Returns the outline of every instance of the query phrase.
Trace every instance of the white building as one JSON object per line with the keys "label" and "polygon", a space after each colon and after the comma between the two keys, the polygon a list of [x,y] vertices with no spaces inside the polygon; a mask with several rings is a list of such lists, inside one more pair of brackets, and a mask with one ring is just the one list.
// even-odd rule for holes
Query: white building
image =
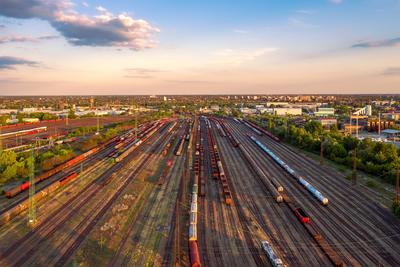
{"label": "white building", "polygon": [[24,113],[32,113],[37,111],[37,108],[31,107],[29,108],[23,108],[22,111]]}
{"label": "white building", "polygon": [[210,109],[215,112],[218,111],[220,111],[220,107],[217,105],[211,105]]}
{"label": "white building", "polygon": [[240,112],[244,114],[255,114],[257,113],[257,109],[251,109],[246,107],[244,108],[240,108]]}
{"label": "white building", "polygon": [[319,107],[315,113],[314,111],[314,115],[320,117],[333,117],[335,113],[335,109],[333,108],[325,108]]}
{"label": "white building", "polygon": [[273,114],[276,115],[280,116],[291,115],[302,115],[302,109],[300,108],[273,108]]}
{"label": "white building", "polygon": [[22,121],[25,122],[34,123],[35,122],[39,122],[39,118],[23,118]]}
{"label": "white building", "polygon": [[370,105],[368,105],[363,108],[359,109],[355,112],[354,111],[353,115],[364,116],[372,116],[372,106]]}

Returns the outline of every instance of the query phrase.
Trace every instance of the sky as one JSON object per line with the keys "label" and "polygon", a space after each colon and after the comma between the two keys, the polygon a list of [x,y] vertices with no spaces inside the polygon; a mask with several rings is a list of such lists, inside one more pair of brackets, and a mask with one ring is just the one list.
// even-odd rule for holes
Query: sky
{"label": "sky", "polygon": [[306,94],[369,94],[400,93],[400,0],[182,0],[4,0],[0,0],[0,95],[48,95],[149,94]]}

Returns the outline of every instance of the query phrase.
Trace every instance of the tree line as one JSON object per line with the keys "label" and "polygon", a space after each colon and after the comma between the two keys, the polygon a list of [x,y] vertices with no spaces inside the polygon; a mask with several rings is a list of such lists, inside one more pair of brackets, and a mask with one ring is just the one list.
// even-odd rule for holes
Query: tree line
{"label": "tree line", "polygon": [[[289,118],[267,117],[253,117],[249,119],[273,133],[286,142],[291,144],[304,150],[319,154],[321,149],[321,142],[324,157],[342,165],[348,166],[349,168],[353,167],[354,160],[356,163],[357,169],[378,177],[386,182],[394,185],[396,181],[396,172],[400,167],[400,149],[393,144],[381,142],[373,142],[369,137],[361,140],[349,135],[345,135],[338,131],[337,127],[332,127],[329,131],[324,129],[320,122],[316,121],[308,121],[302,126],[296,126],[290,122]],[[393,211],[400,216],[400,203],[393,203]]]}

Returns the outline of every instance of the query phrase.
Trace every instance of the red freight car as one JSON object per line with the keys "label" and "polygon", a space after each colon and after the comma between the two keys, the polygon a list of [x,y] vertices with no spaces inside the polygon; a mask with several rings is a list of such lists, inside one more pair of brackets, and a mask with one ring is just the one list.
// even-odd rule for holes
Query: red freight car
{"label": "red freight car", "polygon": [[200,258],[198,250],[197,242],[195,241],[189,241],[190,259],[190,263],[191,267],[201,267]]}
{"label": "red freight car", "polygon": [[308,215],[307,215],[303,209],[299,208],[294,211],[296,215],[299,219],[301,222],[305,224],[310,222],[310,219]]}
{"label": "red freight car", "polygon": [[59,180],[61,186],[65,185],[65,184],[74,179],[77,177],[77,173],[71,173],[69,174],[65,177]]}
{"label": "red freight car", "polygon": [[26,182],[21,185],[20,186],[21,191],[23,191],[29,188],[30,183],[28,182],[30,181]]}

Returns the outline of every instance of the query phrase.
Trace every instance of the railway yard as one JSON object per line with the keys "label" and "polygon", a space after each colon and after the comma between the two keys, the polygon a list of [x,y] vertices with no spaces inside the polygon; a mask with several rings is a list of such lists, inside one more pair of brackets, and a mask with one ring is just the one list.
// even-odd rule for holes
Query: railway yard
{"label": "railway yard", "polygon": [[297,152],[266,131],[246,121],[230,118],[193,116],[184,118],[164,119],[139,125],[137,132],[132,129],[93,149],[35,180],[35,217],[31,217],[33,206],[28,198],[29,184],[10,189],[0,200],[0,266],[304,266],[400,266],[400,220],[374,201],[374,197],[361,186],[353,186],[339,171],[327,166],[321,166],[315,161]]}
{"label": "railway yard", "polygon": [[57,138],[62,135],[64,135],[79,127],[86,126],[96,126],[98,122],[100,127],[115,123],[131,120],[131,117],[127,116],[110,116],[108,117],[99,117],[98,121],[95,117],[89,118],[69,119],[67,123],[65,119],[50,120],[33,123],[22,123],[14,125],[4,126],[0,126],[0,134],[3,148],[12,148],[27,145],[33,142],[37,139],[42,139],[44,140],[50,137]]}

